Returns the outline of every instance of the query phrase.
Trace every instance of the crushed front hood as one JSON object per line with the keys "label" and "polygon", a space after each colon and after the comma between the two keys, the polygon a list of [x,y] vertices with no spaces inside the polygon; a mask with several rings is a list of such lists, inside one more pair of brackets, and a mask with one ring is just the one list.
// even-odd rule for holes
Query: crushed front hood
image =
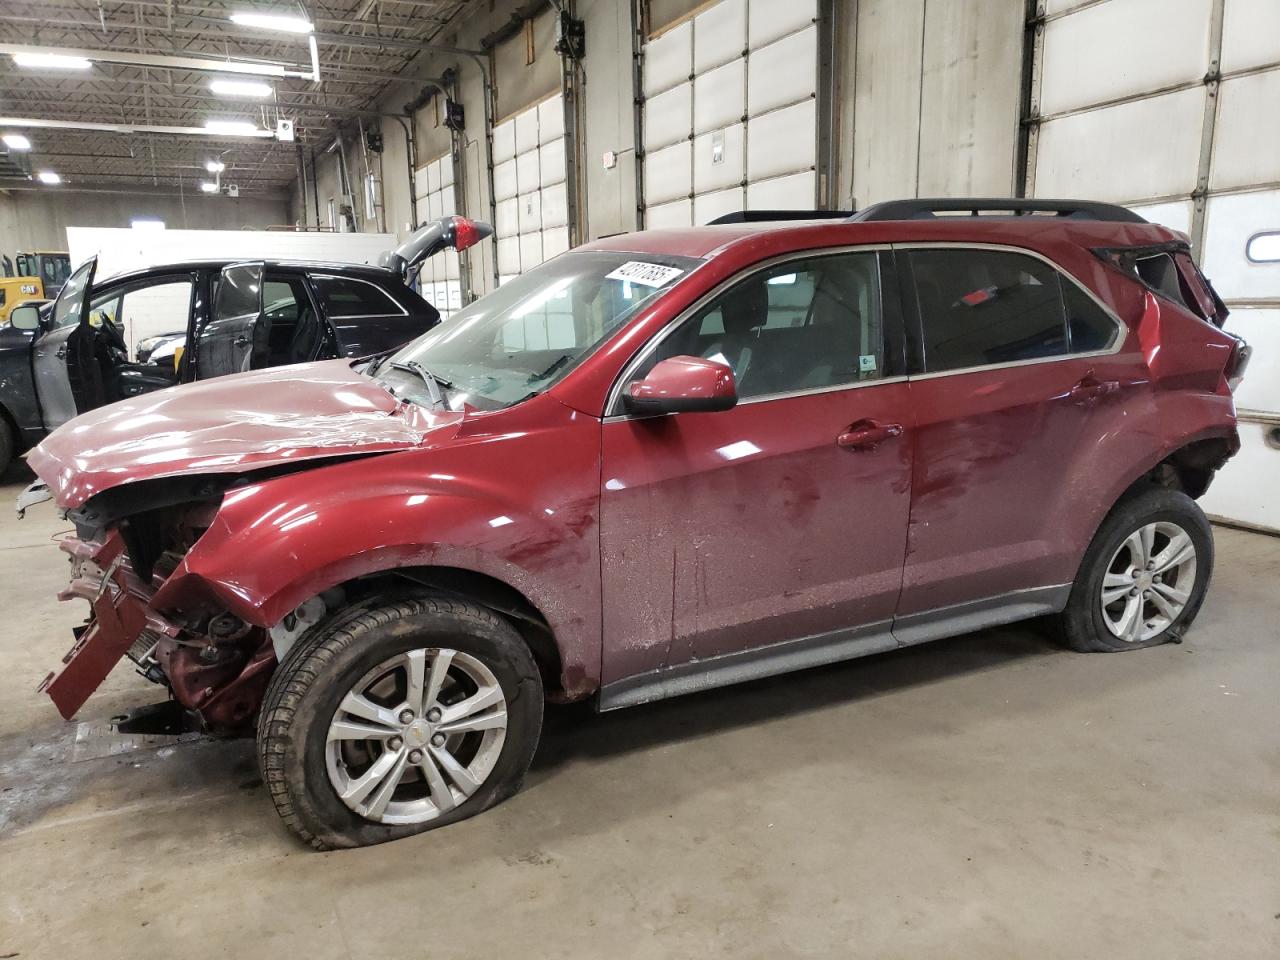
{"label": "crushed front hood", "polygon": [[390,452],[420,446],[428,432],[455,427],[464,414],[432,411],[396,399],[374,381],[354,371],[347,360],[335,360],[272,369],[225,377],[131,398],[79,416],[53,432],[26,457],[61,507],[72,510],[105,489],[132,482],[184,474],[232,473],[306,460]]}

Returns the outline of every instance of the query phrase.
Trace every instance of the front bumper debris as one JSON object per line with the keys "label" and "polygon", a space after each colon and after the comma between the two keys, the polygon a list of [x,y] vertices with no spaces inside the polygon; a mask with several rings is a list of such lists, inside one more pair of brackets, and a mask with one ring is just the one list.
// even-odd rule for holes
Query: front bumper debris
{"label": "front bumper debris", "polygon": [[150,608],[149,601],[153,591],[138,579],[129,566],[119,531],[112,531],[101,544],[66,536],[58,545],[72,557],[74,576],[69,586],[58,595],[60,600],[80,598],[90,601],[92,612],[88,625],[76,629],[76,643],[64,657],[61,671],[49,674],[37,689],[49,695],[65,720],[70,720],[145,631],[174,638],[181,630]]}
{"label": "front bumper debris", "polygon": [[23,519],[26,509],[39,503],[52,499],[53,495],[48,485],[42,480],[36,480],[25,488],[17,497],[16,508],[18,518]]}

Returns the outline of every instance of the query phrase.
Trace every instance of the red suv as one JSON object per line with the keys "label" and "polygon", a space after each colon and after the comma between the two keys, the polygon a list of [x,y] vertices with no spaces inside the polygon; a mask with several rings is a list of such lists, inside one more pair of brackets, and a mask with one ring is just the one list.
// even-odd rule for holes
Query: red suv
{"label": "red suv", "polygon": [[1227,311],[1191,260],[1186,237],[1113,206],[1080,202],[967,200],[890,202],[847,217],[744,214],[731,223],[617,236],[582,246],[514,279],[394,354],[371,362],[333,361],[248,373],[120,402],[70,421],[29,455],[39,478],[19,505],[53,496],[77,529],[60,543],[73,565],[65,597],[87,598],[93,610],[61,672],[43,686],[69,718],[124,655],[206,728],[256,730],[262,773],[281,817],[314,847],[356,846],[400,837],[480,812],[516,790],[536,749],[545,701],[593,700],[604,710],[891,649],[1038,615],[1055,614],[1065,641],[1079,651],[1124,651],[1180,638],[1202,605],[1214,558],[1211,529],[1195,501],[1238,446],[1232,391],[1249,356],[1246,345],[1219,329]]}

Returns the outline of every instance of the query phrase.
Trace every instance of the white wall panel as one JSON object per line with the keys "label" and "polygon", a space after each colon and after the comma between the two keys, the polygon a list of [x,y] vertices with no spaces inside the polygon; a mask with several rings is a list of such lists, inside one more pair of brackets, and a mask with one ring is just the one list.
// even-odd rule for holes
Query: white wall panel
{"label": "white wall panel", "polygon": [[543,229],[566,226],[568,221],[567,196],[566,183],[560,183],[541,190],[542,223]]}
{"label": "white wall panel", "polygon": [[693,84],[682,83],[649,99],[645,106],[644,135],[644,149],[648,152],[688,138],[692,125],[692,104]]}
{"label": "white wall panel", "polygon": [[[700,136],[693,141],[693,191],[699,194],[742,184],[745,170],[744,141],[744,125],[740,123]],[[716,146],[718,142],[721,146],[718,161]]]}
{"label": "white wall panel", "polygon": [[1221,67],[1225,72],[1267,65],[1280,61],[1280,3],[1275,0],[1226,0],[1224,15],[1222,60]]}
{"label": "white wall panel", "polygon": [[714,67],[741,56],[747,42],[746,25],[746,0],[721,0],[694,18],[693,67],[694,74],[702,74]]}
{"label": "white wall panel", "polygon": [[812,27],[753,51],[749,58],[747,93],[747,113],[752,116],[811,97],[815,94],[817,71],[817,27]]}
{"label": "white wall panel", "polygon": [[745,209],[743,191],[741,187],[705,194],[695,195],[693,202],[693,221],[695,225],[704,225],[716,218],[725,214],[739,212]]}
{"label": "white wall panel", "polygon": [[696,77],[693,83],[693,133],[701,133],[740,121],[745,111],[745,82],[746,62],[740,58]]}
{"label": "white wall panel", "polygon": [[808,101],[751,119],[747,144],[747,175],[749,180],[754,181],[797,171],[813,164],[813,150],[799,147],[816,143],[816,104],[812,101]]}
{"label": "white wall panel", "polygon": [[[1272,298],[1280,300],[1280,263],[1250,263],[1245,256],[1246,244],[1250,236],[1261,231],[1280,230],[1280,191],[1273,190],[1211,197],[1207,200],[1204,269],[1223,299],[1253,299]],[[1274,410],[1280,411],[1279,397]]]}
{"label": "white wall panel", "polygon": [[650,206],[646,210],[646,229],[660,229],[670,227],[687,227],[692,225],[692,205],[690,200],[685,199],[678,201]]}
{"label": "white wall panel", "polygon": [[1192,204],[1190,200],[1183,201],[1171,201],[1152,204],[1132,204],[1128,207],[1150,221],[1180,232],[1189,233],[1191,228]]}
{"label": "white wall panel", "polygon": [[[1210,185],[1212,190],[1280,181],[1280,69],[1226,80],[1220,84]],[[1280,32],[1273,38],[1276,57],[1280,60]]]}
{"label": "white wall panel", "polygon": [[801,29],[815,20],[817,16],[817,0],[750,0],[748,7],[748,44],[752,52],[788,34]]}
{"label": "white wall panel", "polygon": [[494,171],[494,188],[496,200],[502,200],[514,196],[518,193],[516,171],[516,161],[512,159],[496,165]]}
{"label": "white wall panel", "polygon": [[685,141],[647,155],[644,162],[645,194],[648,205],[654,205],[681,198],[687,198],[691,192],[691,144]]}
{"label": "white wall panel", "polygon": [[778,209],[812,209],[815,203],[816,191],[816,173],[810,171],[783,177],[758,181],[750,183],[747,188],[747,209],[763,210]]}
{"label": "white wall panel", "polygon": [[1208,26],[1212,0],[1109,0],[1049,22],[1045,29],[1041,113],[1048,115],[1200,78],[1208,69]]}
{"label": "white wall panel", "polygon": [[513,120],[508,120],[493,127],[493,158],[496,165],[514,157],[516,151],[515,146],[515,125]]}
{"label": "white wall panel", "polygon": [[1041,197],[1084,197],[1111,202],[1187,194],[1195,187],[1205,89],[1197,88],[1081,113],[1042,124],[1040,133],[1034,194]]}
{"label": "white wall panel", "polygon": [[692,22],[688,21],[668,31],[644,46],[644,93],[647,98],[678,84],[688,81],[692,73]]}

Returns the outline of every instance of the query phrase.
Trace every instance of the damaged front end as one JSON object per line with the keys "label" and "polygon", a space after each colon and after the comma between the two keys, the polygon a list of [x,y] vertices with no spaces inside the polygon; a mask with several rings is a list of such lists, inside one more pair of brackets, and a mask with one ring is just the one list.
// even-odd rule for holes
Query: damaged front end
{"label": "damaged front end", "polygon": [[214,521],[224,491],[233,484],[234,477],[155,480],[108,491],[65,514],[75,525],[75,535],[62,538],[60,548],[71,558],[71,583],[59,595],[59,600],[85,599],[91,607],[86,625],[75,629],[75,645],[63,659],[63,667],[40,684],[65,718],[70,720],[123,656],[129,658],[144,677],[168,688],[174,700],[194,715],[206,729],[232,732],[251,723],[277,661],[270,630],[241,620],[209,597],[157,609],[156,599],[185,556]]}

